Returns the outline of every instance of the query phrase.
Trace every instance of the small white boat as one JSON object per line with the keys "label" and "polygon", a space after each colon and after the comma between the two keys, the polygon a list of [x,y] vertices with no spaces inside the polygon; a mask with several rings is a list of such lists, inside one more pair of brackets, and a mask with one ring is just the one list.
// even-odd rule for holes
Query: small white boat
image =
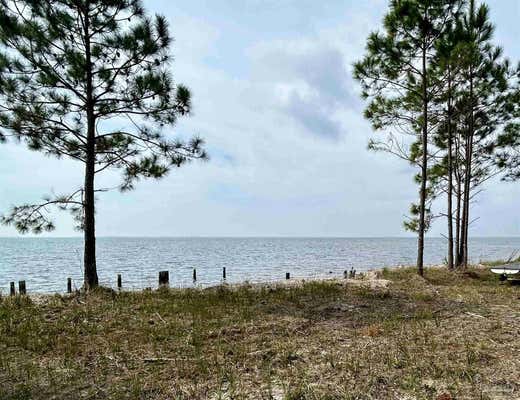
{"label": "small white boat", "polygon": [[520,273],[520,269],[518,268],[506,268],[502,267],[500,268],[491,268],[491,272],[502,275],[502,274],[507,275],[515,275]]}
{"label": "small white boat", "polygon": [[506,265],[494,267],[490,269],[492,273],[494,273],[500,275],[500,279],[502,280],[513,279],[520,279],[520,264],[513,264],[509,265]]}

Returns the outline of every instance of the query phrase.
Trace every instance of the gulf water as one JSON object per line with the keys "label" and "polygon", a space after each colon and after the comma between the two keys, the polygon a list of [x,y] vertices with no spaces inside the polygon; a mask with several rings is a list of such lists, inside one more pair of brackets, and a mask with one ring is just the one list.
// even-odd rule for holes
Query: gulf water
{"label": "gulf water", "polygon": [[[98,271],[101,284],[115,287],[117,274],[121,274],[124,288],[129,290],[157,286],[158,271],[168,270],[170,274],[170,284],[174,287],[207,286],[222,283],[222,268],[226,267],[228,283],[263,282],[284,279],[286,271],[296,278],[312,278],[326,276],[342,276],[344,270],[354,268],[358,271],[401,265],[413,265],[416,260],[416,238],[141,238],[97,238]],[[0,288],[5,295],[8,291],[10,281],[26,280],[28,293],[49,293],[66,291],[67,278],[72,277],[75,288],[82,285],[82,251],[83,243],[81,238],[0,238]],[[471,260],[475,262],[507,258],[520,250],[520,237],[510,238],[473,238],[470,243]],[[439,264],[444,262],[446,257],[446,239],[429,237],[426,241],[425,260],[426,264]],[[192,270],[197,268],[197,283],[192,282]]]}

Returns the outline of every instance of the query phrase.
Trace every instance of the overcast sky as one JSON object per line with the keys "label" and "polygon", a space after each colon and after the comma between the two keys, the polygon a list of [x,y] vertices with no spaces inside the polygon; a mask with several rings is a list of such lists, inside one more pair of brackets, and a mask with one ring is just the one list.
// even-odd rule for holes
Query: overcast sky
{"label": "overcast sky", "polygon": [[[97,205],[97,235],[102,236],[404,236],[402,222],[411,202],[417,199],[417,188],[412,179],[413,171],[402,161],[366,150],[367,142],[373,133],[362,116],[363,104],[358,95],[359,88],[351,77],[352,63],[362,55],[367,34],[379,27],[388,2],[384,0],[347,0],[318,2],[314,0],[195,0],[186,1],[149,0],[143,2],[150,12],[164,14],[170,22],[175,41],[172,49],[176,60],[172,66],[176,81],[190,87],[193,93],[194,114],[179,123],[174,132],[183,135],[198,134],[206,140],[211,159],[208,163],[195,163],[174,171],[161,181],[141,181],[135,191],[123,194],[116,192],[100,194]],[[5,212],[13,204],[38,200],[47,193],[66,193],[82,184],[82,168],[73,161],[49,159],[16,145],[0,145],[0,212]],[[520,235],[520,185],[495,182],[488,185],[472,212],[480,218],[472,227],[472,234],[480,236]],[[488,2],[493,20],[497,27],[496,40],[515,63],[520,57],[520,0],[493,0]],[[68,214],[56,213],[57,228],[51,236],[78,235]],[[117,175],[111,173],[99,180],[100,185],[113,183]],[[0,236],[17,236],[13,228],[0,227]],[[440,220],[429,234],[439,236],[445,230]]]}

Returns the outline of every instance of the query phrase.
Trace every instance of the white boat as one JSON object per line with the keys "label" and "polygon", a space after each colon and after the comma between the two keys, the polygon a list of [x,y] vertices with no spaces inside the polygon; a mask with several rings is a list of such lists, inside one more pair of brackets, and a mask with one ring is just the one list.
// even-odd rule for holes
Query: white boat
{"label": "white boat", "polygon": [[502,275],[515,275],[520,273],[520,268],[512,268],[501,267],[497,268],[491,268],[491,272]]}
{"label": "white boat", "polygon": [[490,269],[492,273],[494,273],[500,275],[501,280],[512,279],[520,279],[520,264],[512,264],[510,265],[506,265],[494,267]]}

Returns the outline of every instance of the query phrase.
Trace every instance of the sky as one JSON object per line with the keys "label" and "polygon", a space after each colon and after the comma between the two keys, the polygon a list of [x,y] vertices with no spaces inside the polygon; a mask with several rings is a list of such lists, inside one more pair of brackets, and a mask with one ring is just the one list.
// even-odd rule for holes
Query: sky
{"label": "sky", "polygon": [[[403,161],[367,150],[368,139],[376,135],[362,115],[364,104],[359,95],[359,87],[352,77],[352,64],[362,56],[367,35],[379,27],[388,4],[387,0],[349,0],[318,2],[314,0],[144,0],[148,12],[166,15],[175,40],[171,49],[175,59],[172,69],[175,80],[190,87],[193,97],[193,115],[180,120],[170,135],[199,135],[205,139],[210,161],[193,163],[171,172],[165,179],[138,182],[135,191],[100,193],[97,204],[97,236],[308,236],[363,237],[406,236],[402,223],[411,203],[417,199],[417,188],[412,179],[414,171]],[[67,193],[82,185],[82,167],[74,161],[52,159],[27,150],[22,145],[0,145],[0,212],[7,212],[11,205],[37,201],[49,193]],[[474,205],[473,216],[479,219],[471,226],[471,234],[478,236],[520,236],[520,184],[495,181],[488,184]],[[519,61],[520,0],[488,0],[492,19],[496,26],[495,42],[503,47],[506,55],[514,62]],[[77,236],[69,214],[55,212],[56,230],[46,236]],[[99,186],[118,183],[118,174],[114,171],[98,179]],[[445,231],[445,223],[438,221],[430,231],[429,236],[440,237]],[[0,227],[0,236],[19,236],[12,227]]]}

